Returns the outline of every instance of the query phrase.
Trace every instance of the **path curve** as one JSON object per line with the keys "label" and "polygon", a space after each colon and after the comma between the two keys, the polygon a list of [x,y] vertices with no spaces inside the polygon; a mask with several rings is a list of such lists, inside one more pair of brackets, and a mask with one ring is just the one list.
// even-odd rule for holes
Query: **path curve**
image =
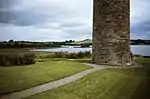
{"label": "path curve", "polygon": [[[118,68],[118,67],[119,66],[108,66],[98,65],[87,63],[82,63],[88,66],[93,67],[92,69],[89,69],[78,73],[62,79],[55,81],[51,82],[41,85],[34,87],[24,90],[20,91],[5,95],[1,96],[0,99],[20,99],[31,96],[32,95],[38,94],[52,89],[57,88],[63,85],[65,85],[69,83],[74,82],[79,79],[89,74],[99,70],[110,68]],[[121,68],[123,67],[119,67],[120,68]]]}

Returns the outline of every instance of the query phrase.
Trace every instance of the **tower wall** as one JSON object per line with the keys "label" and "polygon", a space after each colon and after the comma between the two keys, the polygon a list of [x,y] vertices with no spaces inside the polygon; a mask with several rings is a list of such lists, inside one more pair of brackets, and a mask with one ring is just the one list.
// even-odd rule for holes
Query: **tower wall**
{"label": "tower wall", "polygon": [[130,29],[129,16],[130,14],[129,5],[130,7],[129,0],[94,0],[93,22],[93,40],[92,59],[94,63],[99,64],[119,65],[129,65],[130,62],[131,64],[130,47],[130,32],[129,34]]}

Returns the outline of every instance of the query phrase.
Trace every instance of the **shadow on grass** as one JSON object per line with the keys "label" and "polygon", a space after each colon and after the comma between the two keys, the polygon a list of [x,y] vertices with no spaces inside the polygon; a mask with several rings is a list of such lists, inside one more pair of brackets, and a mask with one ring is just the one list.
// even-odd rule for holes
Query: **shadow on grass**
{"label": "shadow on grass", "polygon": [[[150,58],[145,57],[143,58],[138,58],[134,61],[144,66],[145,70],[146,73],[147,71],[147,75],[146,76],[140,85],[139,85],[131,98],[132,99],[150,99]],[[92,63],[92,59],[88,58],[90,59],[76,59],[71,61],[74,61],[84,63]]]}
{"label": "shadow on grass", "polygon": [[148,79],[147,81],[143,81],[137,88],[136,92],[134,94],[131,99],[150,99],[150,80]]}
{"label": "shadow on grass", "polygon": [[144,67],[145,65],[144,69],[145,67],[147,74],[144,80],[137,88],[137,89],[134,94],[131,98],[132,99],[150,99],[150,58],[140,58],[136,60],[135,61],[143,65]]}

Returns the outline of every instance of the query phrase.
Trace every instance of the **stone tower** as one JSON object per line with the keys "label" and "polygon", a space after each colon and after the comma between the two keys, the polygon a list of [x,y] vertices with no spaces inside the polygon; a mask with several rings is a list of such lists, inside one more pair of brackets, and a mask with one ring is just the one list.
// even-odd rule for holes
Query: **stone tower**
{"label": "stone tower", "polygon": [[129,0],[94,0],[93,25],[93,47],[92,52],[93,54],[92,59],[94,63],[99,64],[118,65],[119,65],[123,66],[128,65],[131,63],[130,46],[130,32],[129,34],[130,28],[129,18],[130,12],[130,5]]}

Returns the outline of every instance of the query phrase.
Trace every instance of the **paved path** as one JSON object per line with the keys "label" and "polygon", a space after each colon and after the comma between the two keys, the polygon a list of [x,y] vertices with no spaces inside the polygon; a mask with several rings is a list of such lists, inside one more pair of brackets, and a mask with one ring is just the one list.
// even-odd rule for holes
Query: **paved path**
{"label": "paved path", "polygon": [[[0,97],[0,99],[20,99],[31,96],[32,95],[33,95],[46,91],[56,88],[61,86],[75,81],[87,75],[96,71],[108,68],[132,68],[130,67],[126,67],[110,66],[105,66],[92,64],[86,63],[82,63],[88,66],[93,67],[92,69],[89,69],[78,73],[68,77],[55,81],[41,85],[34,87],[21,91],[6,95]],[[132,67],[134,67],[133,65]]]}
{"label": "paved path", "polygon": [[21,91],[6,95],[0,97],[0,99],[20,99],[31,96],[32,95],[33,95],[46,91],[56,88],[61,86],[75,81],[89,74],[102,69],[108,68],[110,67],[105,66],[101,66],[89,64],[83,63],[94,68],[90,69],[89,69],[78,73],[68,77],[55,81],[41,85],[34,87]]}

